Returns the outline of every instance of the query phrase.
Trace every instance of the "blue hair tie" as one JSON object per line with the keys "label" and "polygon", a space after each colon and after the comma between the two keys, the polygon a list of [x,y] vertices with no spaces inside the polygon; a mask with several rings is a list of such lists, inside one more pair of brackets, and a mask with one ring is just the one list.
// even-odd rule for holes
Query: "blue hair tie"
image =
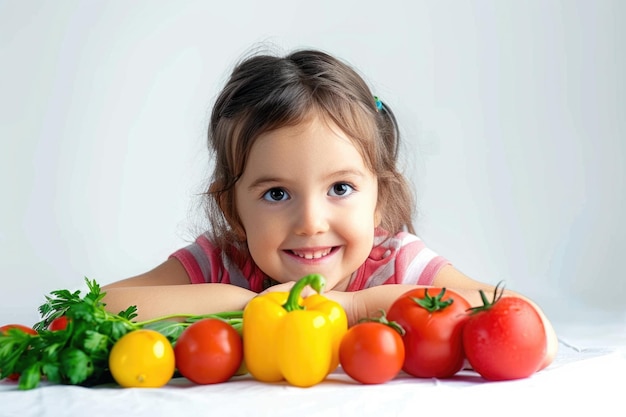
{"label": "blue hair tie", "polygon": [[381,100],[376,96],[374,96],[374,99],[377,110],[380,111],[383,109],[383,104]]}

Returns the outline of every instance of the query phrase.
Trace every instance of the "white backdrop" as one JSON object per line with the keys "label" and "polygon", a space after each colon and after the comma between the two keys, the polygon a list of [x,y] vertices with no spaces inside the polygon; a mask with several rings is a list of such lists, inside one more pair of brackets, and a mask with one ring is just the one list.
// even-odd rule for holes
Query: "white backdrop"
{"label": "white backdrop", "polygon": [[494,284],[504,278],[508,287],[533,297],[555,319],[590,311],[624,312],[626,291],[619,260],[626,249],[624,217],[626,60],[625,1],[562,1],[406,1],[322,0],[315,2],[245,0],[234,2],[141,0],[135,1],[40,1],[0,0],[0,322],[34,323],[45,293],[58,288],[83,288],[84,275],[104,284],[156,267],[171,252],[193,239],[200,213],[196,196],[208,171],[204,137],[209,110],[233,63],[254,45],[267,42],[278,48],[316,47],[338,55],[356,66],[397,114],[404,135],[405,169],[416,187],[420,213],[417,224],[422,239],[469,275]]}

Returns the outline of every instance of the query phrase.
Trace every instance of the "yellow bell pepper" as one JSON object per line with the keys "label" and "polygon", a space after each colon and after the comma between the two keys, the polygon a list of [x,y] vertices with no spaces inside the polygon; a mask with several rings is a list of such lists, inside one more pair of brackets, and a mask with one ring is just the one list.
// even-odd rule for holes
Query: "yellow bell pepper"
{"label": "yellow bell pepper", "polygon": [[[324,380],[339,365],[339,347],[341,339],[347,330],[347,316],[341,305],[321,295],[325,282],[324,276],[313,274],[304,277],[294,284],[290,292],[272,292],[253,298],[246,306],[243,313],[243,329],[244,359],[249,372],[256,379],[263,382],[276,382],[285,380],[292,385],[302,387],[312,386]],[[299,296],[306,285],[311,286],[317,293],[303,299]]]}

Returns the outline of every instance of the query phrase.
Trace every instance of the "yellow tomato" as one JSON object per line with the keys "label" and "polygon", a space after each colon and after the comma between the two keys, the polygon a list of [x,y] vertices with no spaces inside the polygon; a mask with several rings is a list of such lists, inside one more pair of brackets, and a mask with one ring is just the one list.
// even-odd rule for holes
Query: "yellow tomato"
{"label": "yellow tomato", "polygon": [[118,340],[114,345],[109,356],[109,366],[112,376],[118,384],[124,387],[141,387],[158,388],[168,383],[175,371],[175,360],[174,351],[168,339],[159,332],[148,329],[140,329],[129,332]]}

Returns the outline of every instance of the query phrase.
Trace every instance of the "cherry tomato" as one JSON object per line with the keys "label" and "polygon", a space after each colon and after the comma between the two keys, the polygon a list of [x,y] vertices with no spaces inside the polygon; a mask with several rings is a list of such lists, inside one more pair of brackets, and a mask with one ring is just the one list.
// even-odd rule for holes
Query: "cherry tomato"
{"label": "cherry tomato", "polygon": [[145,387],[158,388],[168,383],[175,371],[175,358],[173,349],[167,338],[157,331],[149,329],[138,329],[130,332],[121,337],[113,346],[109,355],[109,366],[112,376],[118,384],[124,387]]}
{"label": "cherry tomato", "polygon": [[[30,327],[24,325],[18,324],[8,324],[6,325],[0,326],[0,334],[5,334],[10,329],[17,329],[22,331],[28,334],[35,335],[38,333]],[[18,373],[13,373],[6,378],[13,381],[18,381],[20,376]]]}
{"label": "cherry tomato", "polygon": [[412,376],[428,378],[432,377],[441,378],[451,377],[461,369],[465,360],[462,342],[462,329],[468,318],[467,310],[471,306],[462,296],[455,292],[444,288],[424,287],[411,290],[396,299],[389,309],[387,316],[390,321],[394,321],[404,328],[405,332],[403,338],[405,349],[405,358],[403,370]]}
{"label": "cherry tomato", "polygon": [[174,349],[177,368],[180,374],[196,384],[210,384],[224,382],[230,379],[239,369],[243,359],[243,346],[242,339],[238,332],[228,323],[219,319],[207,318],[192,324],[182,332],[177,341]]}
{"label": "cherry tomato", "polygon": [[36,335],[37,333],[35,330],[30,327],[24,325],[18,324],[10,324],[6,325],[0,326],[0,334],[5,334],[8,330],[13,328],[18,329],[28,334]]}
{"label": "cherry tomato", "polygon": [[67,329],[68,319],[66,316],[61,316],[56,318],[49,324],[48,329],[51,331],[57,331]]}
{"label": "cherry tomato", "polygon": [[463,341],[467,358],[472,368],[487,380],[508,380],[528,377],[539,369],[546,355],[547,343],[547,337],[543,323],[538,313],[530,303],[519,297],[504,297],[497,299],[492,303],[488,305],[483,293],[483,300],[486,305],[475,310],[466,323],[463,333]]}
{"label": "cherry tomato", "polygon": [[356,381],[366,384],[377,384],[386,382],[394,378],[402,368],[405,355],[405,351],[402,339],[399,332],[388,325],[378,322],[362,322],[350,327],[341,340],[339,355],[340,363],[345,372]]}

